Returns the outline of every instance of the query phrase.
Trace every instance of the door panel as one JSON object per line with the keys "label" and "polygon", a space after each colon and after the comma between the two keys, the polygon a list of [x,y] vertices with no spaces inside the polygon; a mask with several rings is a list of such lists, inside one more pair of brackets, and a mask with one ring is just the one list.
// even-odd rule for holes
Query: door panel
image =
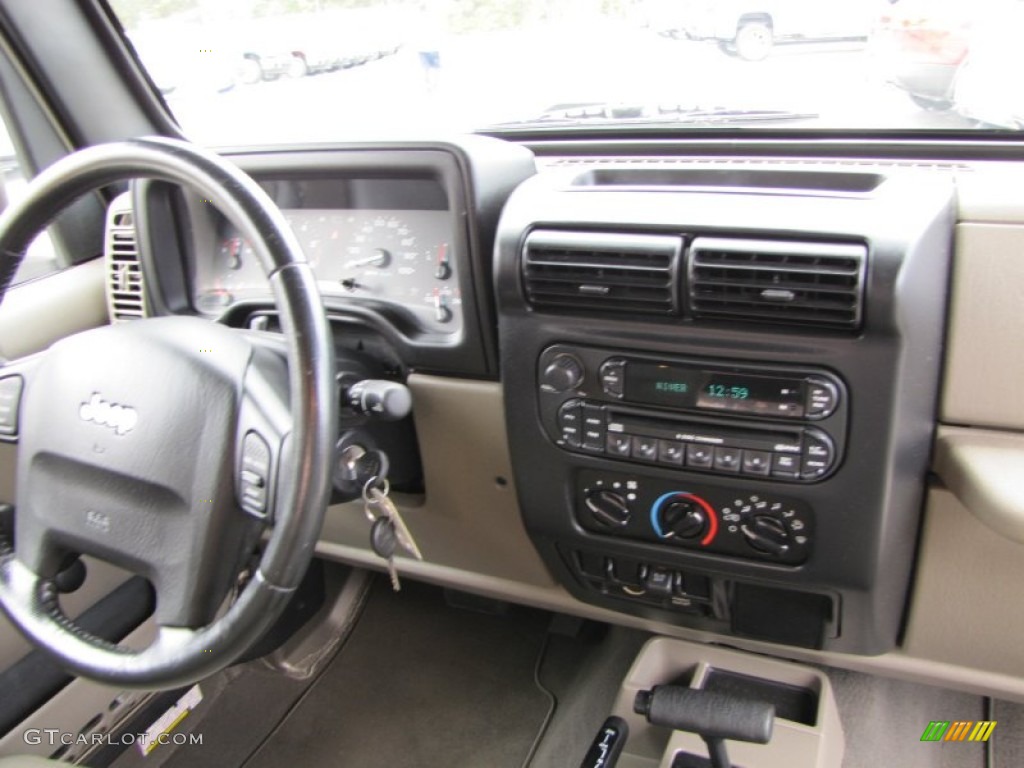
{"label": "door panel", "polygon": [[[10,290],[0,305],[0,357],[9,359],[41,351],[62,337],[107,323],[107,313],[104,289],[104,263],[98,258],[83,264],[30,281]],[[61,600],[66,612],[74,618],[127,579],[129,574],[108,564],[86,558],[87,578],[83,587]],[[0,613],[0,672],[32,650],[30,645]],[[0,443],[0,502],[15,503],[15,469],[17,450],[14,444]]]}

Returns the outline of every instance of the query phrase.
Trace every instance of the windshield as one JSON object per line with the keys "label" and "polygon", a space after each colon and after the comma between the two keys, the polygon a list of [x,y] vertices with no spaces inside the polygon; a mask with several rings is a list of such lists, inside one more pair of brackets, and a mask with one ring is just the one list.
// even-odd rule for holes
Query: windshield
{"label": "windshield", "polygon": [[179,123],[191,139],[214,146],[431,135],[447,131],[637,126],[734,131],[747,129],[1018,130],[1024,127],[1024,92],[1015,79],[1024,68],[1024,53],[1014,38],[1024,26],[1024,0],[525,0],[443,0],[437,3],[396,0],[111,0],[127,36]]}

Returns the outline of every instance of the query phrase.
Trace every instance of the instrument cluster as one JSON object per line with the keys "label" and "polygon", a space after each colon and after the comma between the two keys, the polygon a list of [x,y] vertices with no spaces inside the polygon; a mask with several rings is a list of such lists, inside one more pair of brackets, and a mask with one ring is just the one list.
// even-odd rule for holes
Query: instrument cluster
{"label": "instrument cluster", "polygon": [[[316,275],[318,286],[326,302],[381,305],[401,314],[421,332],[448,335],[460,332],[463,324],[462,301],[450,212],[446,210],[304,209],[282,209]],[[223,220],[217,230],[217,242],[205,258],[196,259],[193,302],[198,312],[216,317],[242,302],[259,302],[271,299],[270,287],[251,247],[230,224]]]}

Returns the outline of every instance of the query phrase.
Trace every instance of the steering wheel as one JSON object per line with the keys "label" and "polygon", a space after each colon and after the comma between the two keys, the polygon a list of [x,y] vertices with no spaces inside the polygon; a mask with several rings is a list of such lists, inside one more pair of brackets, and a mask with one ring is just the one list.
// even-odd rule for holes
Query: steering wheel
{"label": "steering wheel", "polygon": [[[286,341],[287,359],[279,344],[193,316],[155,318],[102,327],[61,340],[44,352],[0,367],[0,384],[20,398],[14,546],[0,541],[0,604],[15,625],[37,646],[78,675],[119,686],[149,688],[186,685],[227,666],[267,630],[297,588],[312,556],[327,505],[336,416],[333,344],[313,275],[279,209],[250,177],[215,155],[175,139],[147,138],[90,147],[59,160],[29,183],[24,198],[0,214],[0,254],[13,255],[16,268],[33,237],[65,207],[92,189],[134,178],[151,178],[187,186],[220,209],[253,247],[271,284]],[[62,561],[71,553],[92,555],[150,579],[156,594],[156,639],[136,652],[87,634],[62,613],[54,580]],[[267,538],[261,558],[235,601],[227,599],[262,537]]]}

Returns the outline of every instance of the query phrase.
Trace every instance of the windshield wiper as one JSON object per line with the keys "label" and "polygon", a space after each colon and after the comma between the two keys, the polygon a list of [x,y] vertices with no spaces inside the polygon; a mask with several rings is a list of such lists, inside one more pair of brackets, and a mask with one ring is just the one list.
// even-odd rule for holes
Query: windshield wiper
{"label": "windshield wiper", "polygon": [[741,123],[804,120],[812,120],[819,117],[818,113],[770,109],[743,109],[720,107],[695,107],[669,103],[657,105],[603,102],[559,105],[548,109],[535,118],[502,122],[490,127],[495,128],[566,126],[582,124],[632,125],[666,123],[692,125],[732,125]]}

